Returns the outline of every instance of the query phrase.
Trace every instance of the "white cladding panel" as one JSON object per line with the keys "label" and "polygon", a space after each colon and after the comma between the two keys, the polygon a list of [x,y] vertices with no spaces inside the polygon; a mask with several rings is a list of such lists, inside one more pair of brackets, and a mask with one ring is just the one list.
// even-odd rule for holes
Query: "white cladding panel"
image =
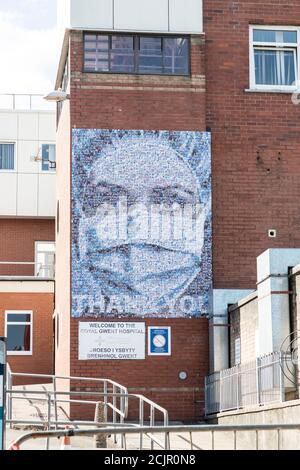
{"label": "white cladding panel", "polygon": [[33,156],[37,155],[39,150],[39,145],[38,141],[24,141],[22,140],[18,142],[17,155],[17,167],[19,173],[38,173],[38,171],[40,164],[34,161],[33,160]]}
{"label": "white cladding panel", "polygon": [[170,31],[178,32],[201,31],[203,30],[203,15],[202,2],[198,0],[169,0],[170,12],[170,16],[169,21]]}
{"label": "white cladding panel", "polygon": [[149,31],[168,31],[169,27],[168,26],[169,21],[168,18],[168,0],[114,0],[115,8],[114,28],[118,30]]}
{"label": "white cladding panel", "polygon": [[65,29],[85,29],[123,31],[151,31],[159,33],[172,33],[180,32],[197,34],[203,32],[202,19],[203,15],[202,10],[202,0],[60,0],[58,3],[58,29],[61,39]]}
{"label": "white cladding panel", "polygon": [[34,161],[34,157],[41,157],[41,153],[42,144],[55,144],[56,134],[56,121],[55,112],[5,110],[7,111],[0,111],[0,142],[11,143],[15,143],[15,165],[14,170],[0,170],[0,217],[6,216],[39,217],[55,217],[55,172],[42,171],[42,165],[41,161]]}
{"label": "white cladding panel", "polygon": [[54,142],[56,138],[56,120],[52,113],[43,113],[45,114],[40,113],[39,116],[39,140],[42,141],[49,142],[53,141]]}
{"label": "white cladding panel", "polygon": [[55,212],[56,190],[56,179],[55,174],[40,174],[39,176],[38,207],[38,216],[55,217]]}
{"label": "white cladding panel", "polygon": [[18,130],[18,139],[23,140],[38,140],[39,136],[38,135],[38,114],[36,113],[19,113]]}
{"label": "white cladding panel", "polygon": [[111,29],[113,26],[113,0],[89,0],[85,1],[79,0],[72,0],[71,5],[71,25],[84,28],[92,28]]}
{"label": "white cladding panel", "polygon": [[17,173],[0,173],[0,216],[16,216],[17,183]]}
{"label": "white cladding panel", "polygon": [[18,174],[18,182],[17,205],[17,216],[37,216],[38,183],[38,174]]}
{"label": "white cladding panel", "polygon": [[0,141],[11,140],[13,141],[16,140],[18,131],[18,118],[16,114],[11,114],[7,112],[0,112]]}

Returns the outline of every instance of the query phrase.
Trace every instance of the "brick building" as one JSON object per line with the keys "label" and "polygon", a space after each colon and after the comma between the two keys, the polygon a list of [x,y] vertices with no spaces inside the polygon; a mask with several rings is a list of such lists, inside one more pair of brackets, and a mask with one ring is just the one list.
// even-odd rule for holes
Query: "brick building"
{"label": "brick building", "polygon": [[[56,372],[63,375],[106,376],[123,384],[136,393],[140,392],[165,406],[173,419],[196,420],[203,416],[204,376],[210,371],[229,367],[227,307],[253,291],[256,286],[256,257],[268,248],[297,247],[299,218],[297,214],[299,129],[298,110],[291,100],[299,74],[299,22],[295,21],[298,7],[291,8],[288,0],[262,2],[206,0],[160,0],[148,2],[139,0],[104,0],[97,3],[73,0],[59,12],[62,46],[56,86],[65,90],[71,99],[59,104],[59,120],[57,134],[58,156],[58,198],[56,302]],[[104,219],[97,211],[101,201],[113,203],[109,187],[117,187],[120,195],[120,181],[128,179],[127,192],[131,181],[137,181],[136,187],[141,187],[147,170],[152,182],[152,167],[169,144],[168,157],[160,161],[162,176],[155,194],[166,198],[164,186],[177,163],[164,164],[174,150],[189,167],[197,180],[201,209],[205,217],[200,233],[200,256],[178,260],[180,268],[173,279],[171,270],[164,269],[164,277],[158,278],[155,254],[148,247],[133,246],[99,242]],[[121,321],[144,324],[144,358],[129,360],[88,355],[86,345],[94,342],[92,334],[85,340],[83,328]],[[171,351],[163,350],[151,356],[151,335],[149,327],[171,331]],[[130,300],[140,296],[140,308],[133,306],[131,311],[121,308],[117,298],[114,308],[108,308],[115,291],[124,292],[126,286]],[[157,284],[165,296],[177,297],[167,289],[167,271],[176,291],[185,286],[172,308],[168,304],[160,311],[162,299],[157,293]],[[197,308],[183,312],[178,307],[187,294],[192,304],[195,295],[200,302]],[[172,176],[174,184],[178,176],[187,181],[191,190],[193,183],[185,175],[183,166]],[[133,162],[138,144],[141,163],[120,167],[120,161]],[[144,279],[135,264],[138,257],[149,277]],[[188,277],[193,260],[197,259],[197,276]],[[137,286],[147,289],[153,305],[146,301]],[[172,199],[184,203],[173,186]],[[178,249],[168,244],[168,250],[173,250],[176,268]],[[161,262],[168,257],[160,245]],[[154,140],[161,150],[152,154]],[[209,207],[212,174],[212,212]],[[210,138],[213,146],[203,150]],[[185,247],[180,253],[195,253]],[[150,161],[143,158],[147,147]],[[126,280],[128,271],[132,273],[130,282]],[[187,148],[194,141],[191,155]],[[147,258],[153,271],[148,273]],[[99,243],[97,254],[92,252]],[[212,285],[210,274],[212,258]]]}
{"label": "brick building", "polygon": [[[38,373],[53,373],[53,332],[54,292],[55,217],[55,169],[51,167],[51,162],[55,160],[55,112],[40,96],[28,95],[0,95],[0,102],[0,320],[0,336],[7,337],[8,362],[13,372]],[[24,383],[25,379],[18,379]]]}

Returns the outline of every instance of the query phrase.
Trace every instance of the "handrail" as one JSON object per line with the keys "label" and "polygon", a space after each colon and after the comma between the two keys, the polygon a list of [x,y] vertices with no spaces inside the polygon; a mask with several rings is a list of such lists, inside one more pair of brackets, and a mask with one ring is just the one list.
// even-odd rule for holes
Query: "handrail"
{"label": "handrail", "polygon": [[[237,450],[237,444],[236,433],[240,431],[256,431],[256,440],[255,445],[257,451],[259,446],[258,431],[277,431],[277,443],[278,451],[280,448],[281,432],[285,430],[300,430],[300,424],[272,424],[254,425],[195,425],[187,426],[183,425],[169,426],[146,426],[138,428],[134,427],[113,427],[111,426],[98,429],[75,429],[48,431],[41,431],[28,433],[24,434],[18,438],[9,446],[9,450],[19,450],[21,445],[31,439],[52,438],[101,435],[102,434],[121,435],[141,433],[148,435],[153,432],[156,433],[162,433],[169,437],[171,433],[188,433],[190,436],[190,444],[193,451],[194,446],[192,439],[192,433],[204,433],[211,432],[211,438],[212,449],[214,449],[214,433],[219,432],[227,432],[229,431],[234,433],[234,450]],[[166,440],[167,444],[163,449],[170,450],[169,440]]]}
{"label": "handrail", "polygon": [[[12,388],[7,388],[7,396],[10,404],[7,422],[12,425],[18,420],[12,419],[12,400],[16,399],[21,400],[30,399],[33,401],[34,399],[48,403],[47,421],[44,424],[48,423],[50,429],[53,425],[57,430],[57,426],[61,423],[58,419],[58,403],[67,403],[72,404],[76,403],[97,405],[99,399],[103,399],[104,407],[104,420],[108,423],[108,409],[112,409],[112,416],[113,424],[117,424],[117,416],[119,416],[119,424],[124,424],[124,420],[128,417],[128,413],[129,399],[134,399],[139,401],[139,428],[144,426],[145,422],[145,407],[149,407],[150,411],[149,415],[150,419],[150,425],[155,426],[155,413],[161,413],[164,426],[169,425],[168,411],[151,400],[142,395],[129,393],[126,387],[110,379],[97,378],[93,377],[63,376],[58,375],[46,374],[14,373],[10,372],[10,377],[23,377],[45,379],[52,381],[53,390],[17,390]],[[57,390],[57,380],[66,380],[74,382],[88,382],[101,383],[103,386],[103,391],[66,390],[60,391]],[[97,397],[98,400],[75,399],[71,397]],[[156,437],[151,436],[147,436],[151,441],[151,449],[156,442]],[[51,404],[54,404],[55,419],[53,420],[51,414]],[[31,424],[41,425],[41,421],[32,420]],[[140,438],[141,444],[143,441],[143,437],[141,434]],[[165,446],[169,444],[165,442],[161,445]],[[42,396],[43,394],[46,398],[36,398]],[[111,397],[112,402],[108,401]],[[169,439],[166,435],[165,439]]]}

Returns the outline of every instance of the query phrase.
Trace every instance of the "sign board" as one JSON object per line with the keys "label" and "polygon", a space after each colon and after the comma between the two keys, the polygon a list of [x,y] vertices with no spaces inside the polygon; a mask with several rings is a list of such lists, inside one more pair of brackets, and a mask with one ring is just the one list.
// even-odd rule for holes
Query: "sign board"
{"label": "sign board", "polygon": [[4,444],[5,424],[4,420],[5,416],[5,376],[6,370],[5,366],[6,362],[6,347],[4,338],[0,338],[0,450],[4,450]]}
{"label": "sign board", "polygon": [[79,360],[140,360],[145,359],[145,323],[139,322],[79,322]]}
{"label": "sign board", "polygon": [[171,356],[171,327],[148,327],[148,355],[166,355]]}

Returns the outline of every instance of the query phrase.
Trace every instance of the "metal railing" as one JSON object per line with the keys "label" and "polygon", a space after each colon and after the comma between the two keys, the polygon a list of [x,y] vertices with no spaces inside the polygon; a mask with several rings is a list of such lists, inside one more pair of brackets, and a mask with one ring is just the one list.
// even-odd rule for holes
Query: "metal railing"
{"label": "metal railing", "polygon": [[[9,450],[20,450],[21,445],[32,439],[52,439],[67,436],[71,438],[78,436],[92,436],[104,434],[116,436],[120,433],[123,437],[124,450],[128,448],[127,441],[128,435],[137,434],[141,434],[145,436],[156,434],[162,434],[164,438],[159,441],[159,447],[166,451],[171,449],[178,450],[178,441],[185,443],[186,450],[215,450],[221,448],[236,450],[240,449],[257,450],[282,450],[288,447],[289,437],[284,435],[284,431],[292,431],[295,438],[295,431],[300,431],[300,424],[266,424],[262,425],[225,425],[169,426],[143,427],[137,428],[133,426],[116,427],[110,426],[99,429],[72,429],[64,430],[26,433],[18,438],[10,444]],[[138,450],[148,449],[143,440],[139,442]],[[218,443],[218,436],[224,442]],[[298,437],[298,449],[299,447],[299,435]],[[173,438],[175,442],[172,446]]]}
{"label": "metal railing", "polygon": [[[0,278],[33,278],[54,279],[55,275],[55,267],[54,263],[52,264],[44,265],[43,263],[35,262],[20,262],[4,261],[0,261]],[[26,274],[29,270],[33,272],[30,274]],[[1,268],[3,267],[8,267],[5,269]]]}
{"label": "metal railing", "polygon": [[258,358],[254,361],[247,363],[237,365],[231,368],[216,372],[206,377],[205,382],[205,413],[208,415],[226,411],[244,409],[253,406],[265,405],[284,401],[285,389],[284,362],[286,362],[286,355],[280,352],[275,352],[268,355]]}
{"label": "metal railing", "polygon": [[[143,427],[148,420],[150,427],[155,427],[157,422],[161,423],[165,426],[169,425],[168,411],[142,395],[129,393],[127,388],[109,379],[38,374],[13,373],[8,367],[7,380],[6,400],[7,406],[7,417],[6,422],[11,425],[32,425],[39,426],[43,425],[47,430],[56,429],[60,426],[64,426],[71,424],[76,426],[85,425],[95,425],[94,421],[82,420],[71,420],[67,417],[63,420],[58,418],[59,412],[66,404],[75,406],[78,405],[92,406],[96,409],[98,402],[103,403],[104,409],[104,422],[97,425],[124,425],[125,420],[128,416],[128,412],[129,400],[134,401],[138,410],[138,423],[135,427]],[[35,419],[26,420],[17,418],[13,418],[14,410],[13,406],[14,400],[26,400],[34,404],[35,401],[46,405],[46,410],[43,421]],[[46,380],[51,380],[52,390],[21,390],[13,389],[13,377],[21,377],[29,379],[39,379],[40,383]],[[58,382],[62,383],[64,381],[73,382],[72,387],[76,389],[58,391]],[[95,386],[101,386],[101,390],[84,390],[76,385],[83,382],[88,383],[89,387],[93,384]],[[151,449],[156,444],[163,448],[166,444],[158,441],[156,437],[149,434],[148,437],[151,443]],[[143,435],[140,433],[140,446],[143,442]],[[157,421],[157,414],[161,418]],[[49,442],[47,442],[47,448],[49,448]],[[122,443],[124,437],[122,434]]]}
{"label": "metal railing", "polygon": [[0,109],[9,110],[29,110],[34,111],[32,110],[39,111],[55,111],[55,105],[43,99],[43,95],[39,94],[0,94]]}

